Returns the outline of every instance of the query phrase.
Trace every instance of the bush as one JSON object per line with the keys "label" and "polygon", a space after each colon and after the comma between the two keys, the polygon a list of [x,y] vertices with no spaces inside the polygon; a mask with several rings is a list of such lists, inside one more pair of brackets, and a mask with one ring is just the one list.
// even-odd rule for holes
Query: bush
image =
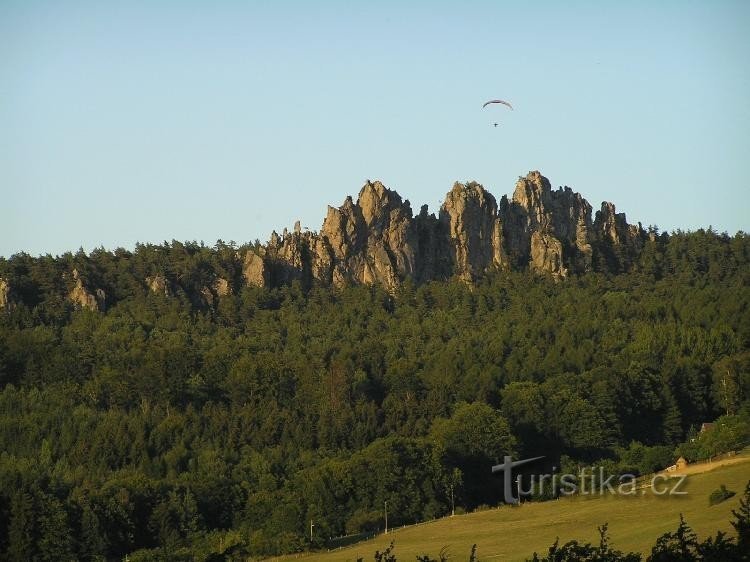
{"label": "bush", "polygon": [[719,489],[712,492],[709,497],[709,505],[715,505],[720,503],[734,496],[736,492],[728,490],[724,484],[722,484]]}
{"label": "bush", "polygon": [[636,441],[632,441],[628,448],[619,449],[620,471],[624,473],[632,473],[638,475],[650,474],[661,470],[672,464],[674,460],[674,451],[672,447],[666,446],[646,446]]}

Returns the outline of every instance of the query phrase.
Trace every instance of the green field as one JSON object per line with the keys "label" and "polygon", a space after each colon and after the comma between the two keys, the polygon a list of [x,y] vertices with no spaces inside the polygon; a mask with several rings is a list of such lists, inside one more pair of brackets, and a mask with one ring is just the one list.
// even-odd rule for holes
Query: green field
{"label": "green field", "polygon": [[[447,518],[424,524],[396,530],[368,541],[336,551],[275,558],[287,562],[298,558],[307,562],[326,561],[337,562],[356,561],[359,556],[372,561],[374,552],[385,548],[391,541],[395,542],[395,553],[400,561],[413,561],[418,554],[430,553],[434,558],[443,546],[448,546],[452,560],[467,560],[473,543],[477,543],[479,559],[505,561],[523,560],[535,551],[542,553],[560,536],[561,543],[574,539],[594,542],[598,540],[597,526],[608,521],[611,541],[615,548],[626,551],[648,552],[658,536],[677,527],[680,512],[701,539],[720,530],[731,532],[731,509],[738,507],[739,499],[750,476],[750,462],[739,462],[689,476],[683,489],[689,493],[681,497],[659,497],[648,491],[638,496],[622,497],[576,497],[541,503],[529,503],[517,508],[506,506],[495,509]],[[723,483],[738,495],[718,505],[709,507],[708,496]],[[750,459],[745,451],[745,461]]]}

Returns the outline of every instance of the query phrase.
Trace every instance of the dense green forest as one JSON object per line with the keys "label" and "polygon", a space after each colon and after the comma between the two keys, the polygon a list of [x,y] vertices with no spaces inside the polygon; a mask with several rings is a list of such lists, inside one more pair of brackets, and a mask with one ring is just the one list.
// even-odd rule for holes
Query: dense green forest
{"label": "dense green forest", "polygon": [[[648,472],[673,462],[677,452],[695,460],[742,446],[750,437],[750,236],[701,231],[653,237],[630,272],[612,276],[596,272],[558,282],[532,273],[496,272],[472,287],[458,281],[403,286],[393,295],[376,286],[356,286],[341,290],[297,284],[271,289],[243,285],[234,244],[178,243],[34,258],[23,254],[0,260],[0,278],[8,280],[15,298],[0,311],[0,559],[9,560],[154,560],[230,560],[327,546],[332,537],[381,529],[384,501],[389,503],[389,524],[397,525],[443,516],[451,510],[451,492],[460,510],[502,501],[501,484],[489,467],[504,455],[543,455],[558,467],[604,461],[614,471]],[[106,291],[106,309],[94,311],[74,306],[67,298],[73,268],[90,284]],[[232,290],[216,299],[199,297],[218,277],[228,280]],[[143,280],[156,274],[170,280],[171,291],[151,291]],[[699,436],[700,425],[721,417],[712,432]]]}

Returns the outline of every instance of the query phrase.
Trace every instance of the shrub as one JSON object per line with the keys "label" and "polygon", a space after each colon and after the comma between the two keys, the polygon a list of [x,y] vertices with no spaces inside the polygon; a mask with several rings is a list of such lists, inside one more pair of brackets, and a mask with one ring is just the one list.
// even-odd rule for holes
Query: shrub
{"label": "shrub", "polygon": [[719,489],[715,490],[710,494],[709,499],[709,505],[715,505],[720,503],[730,498],[735,495],[735,492],[728,490],[724,484],[722,484]]}

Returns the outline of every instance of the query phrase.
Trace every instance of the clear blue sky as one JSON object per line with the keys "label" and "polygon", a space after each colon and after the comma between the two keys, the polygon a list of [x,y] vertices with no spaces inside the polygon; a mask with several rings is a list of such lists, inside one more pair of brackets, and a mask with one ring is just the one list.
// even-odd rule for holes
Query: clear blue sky
{"label": "clear blue sky", "polygon": [[[556,185],[568,185],[585,195],[596,210],[603,199],[612,201],[633,220],[671,230],[709,226],[732,232],[750,229],[750,185],[745,167],[750,157],[750,3],[742,1],[578,2],[391,2],[69,1],[1,0],[0,17],[0,256],[22,251],[38,254],[170,240],[261,240],[297,220],[317,231],[329,204],[339,205],[347,194],[356,194],[366,179],[379,179],[411,201],[415,213],[424,202],[434,211],[454,181],[477,180],[498,197],[512,191],[517,177],[537,168]],[[480,107],[486,98],[510,99],[516,111]]]}

